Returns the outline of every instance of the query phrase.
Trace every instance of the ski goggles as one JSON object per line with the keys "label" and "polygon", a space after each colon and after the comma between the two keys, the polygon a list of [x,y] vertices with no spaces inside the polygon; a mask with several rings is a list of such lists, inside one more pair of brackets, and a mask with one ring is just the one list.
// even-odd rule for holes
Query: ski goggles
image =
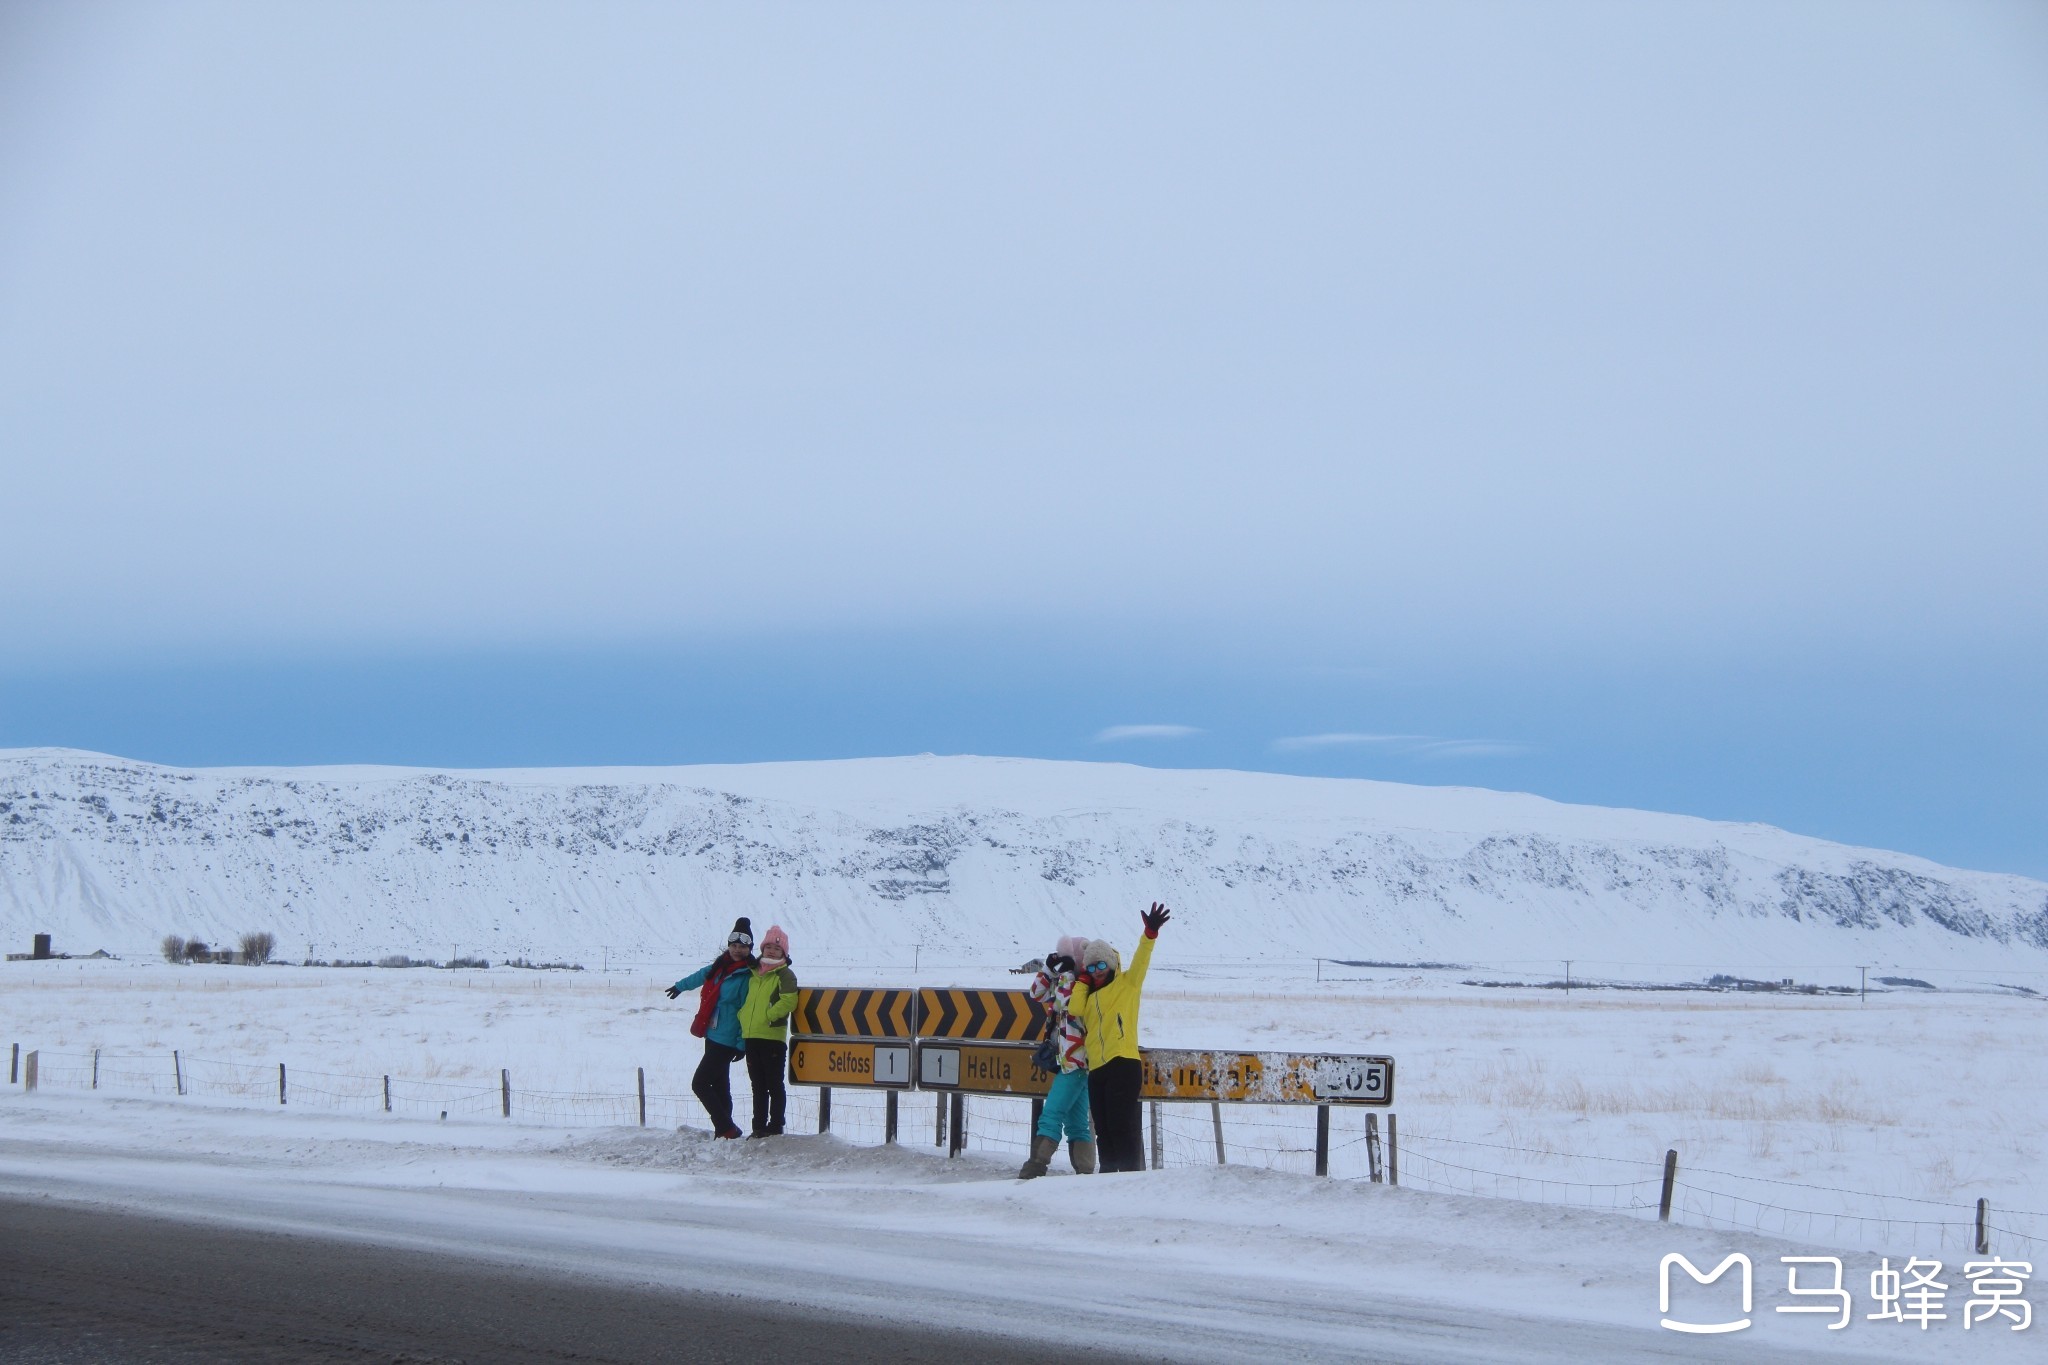
{"label": "ski goggles", "polygon": [[753,946],[753,940],[751,936],[742,932],[735,931],[728,936],[727,946],[742,946],[750,948]]}
{"label": "ski goggles", "polygon": [[1098,961],[1087,964],[1085,971],[1091,975],[1099,975],[1107,973],[1113,970],[1112,964],[1106,961]]}

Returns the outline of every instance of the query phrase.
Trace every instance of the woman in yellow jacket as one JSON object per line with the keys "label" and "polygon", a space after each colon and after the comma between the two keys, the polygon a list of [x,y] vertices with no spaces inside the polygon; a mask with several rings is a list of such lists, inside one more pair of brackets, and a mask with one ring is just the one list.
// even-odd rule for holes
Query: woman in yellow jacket
{"label": "woman in yellow jacket", "polygon": [[1115,947],[1102,940],[1090,941],[1082,958],[1083,972],[1072,993],[1068,1010],[1085,1025],[1090,1105],[1096,1137],[1099,1168],[1103,1173],[1144,1170],[1140,1092],[1144,1081],[1139,1052],[1139,1013],[1142,989],[1159,929],[1170,919],[1170,910],[1156,902],[1142,918],[1145,931],[1128,970],[1123,969]]}

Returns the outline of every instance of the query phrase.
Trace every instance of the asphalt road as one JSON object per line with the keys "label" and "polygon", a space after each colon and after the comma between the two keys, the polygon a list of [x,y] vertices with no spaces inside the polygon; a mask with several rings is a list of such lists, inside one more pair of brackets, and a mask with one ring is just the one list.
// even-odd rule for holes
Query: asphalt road
{"label": "asphalt road", "polygon": [[1062,1358],[1047,1346],[907,1327],[884,1320],[808,1314],[800,1304],[774,1305],[720,1294],[632,1288],[376,1245],[173,1221],[55,1201],[0,1199],[0,1360],[13,1365],[184,1365],[201,1362],[350,1362],[354,1365],[524,1365],[528,1362],[752,1362],[764,1359],[1012,1364]]}

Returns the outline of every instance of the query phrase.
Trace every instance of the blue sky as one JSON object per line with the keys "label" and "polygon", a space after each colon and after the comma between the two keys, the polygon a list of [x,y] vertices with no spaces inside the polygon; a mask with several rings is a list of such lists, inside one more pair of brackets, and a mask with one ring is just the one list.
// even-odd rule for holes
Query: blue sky
{"label": "blue sky", "polygon": [[178,762],[659,762],[965,751],[1247,767],[1492,786],[1776,824],[1965,864],[2048,875],[2048,631],[2041,518],[2048,494],[2048,17],[2032,4],[968,6],[9,6],[0,20],[0,270],[0,745],[67,744]]}

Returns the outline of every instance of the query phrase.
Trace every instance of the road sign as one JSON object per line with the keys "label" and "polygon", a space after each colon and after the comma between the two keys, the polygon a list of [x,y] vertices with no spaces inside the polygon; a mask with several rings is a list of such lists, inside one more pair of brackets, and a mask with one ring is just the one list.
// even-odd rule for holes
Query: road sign
{"label": "road sign", "polygon": [[838,1038],[798,1037],[793,1038],[789,1062],[791,1082],[832,1086],[859,1086],[910,1089],[912,1043]]}
{"label": "road sign", "polygon": [[1343,1103],[1390,1105],[1393,1099],[1394,1063],[1390,1057],[1143,1049],[1144,1080],[1140,1095],[1147,1099],[1216,1100],[1274,1104]]}
{"label": "road sign", "polygon": [[1044,1010],[1024,992],[965,988],[924,988],[919,991],[917,1030],[919,1037],[1000,1041],[1037,1041],[1043,1030]]}
{"label": "road sign", "polygon": [[802,988],[792,1022],[795,1034],[841,1037],[909,1038],[915,1036],[914,1017],[917,992],[910,989]]}
{"label": "road sign", "polygon": [[1049,1090],[1052,1076],[1034,1069],[1030,1061],[1036,1045],[1017,1043],[993,1043],[937,1041],[921,1041],[918,1046],[919,1088],[987,1094],[1044,1095]]}

